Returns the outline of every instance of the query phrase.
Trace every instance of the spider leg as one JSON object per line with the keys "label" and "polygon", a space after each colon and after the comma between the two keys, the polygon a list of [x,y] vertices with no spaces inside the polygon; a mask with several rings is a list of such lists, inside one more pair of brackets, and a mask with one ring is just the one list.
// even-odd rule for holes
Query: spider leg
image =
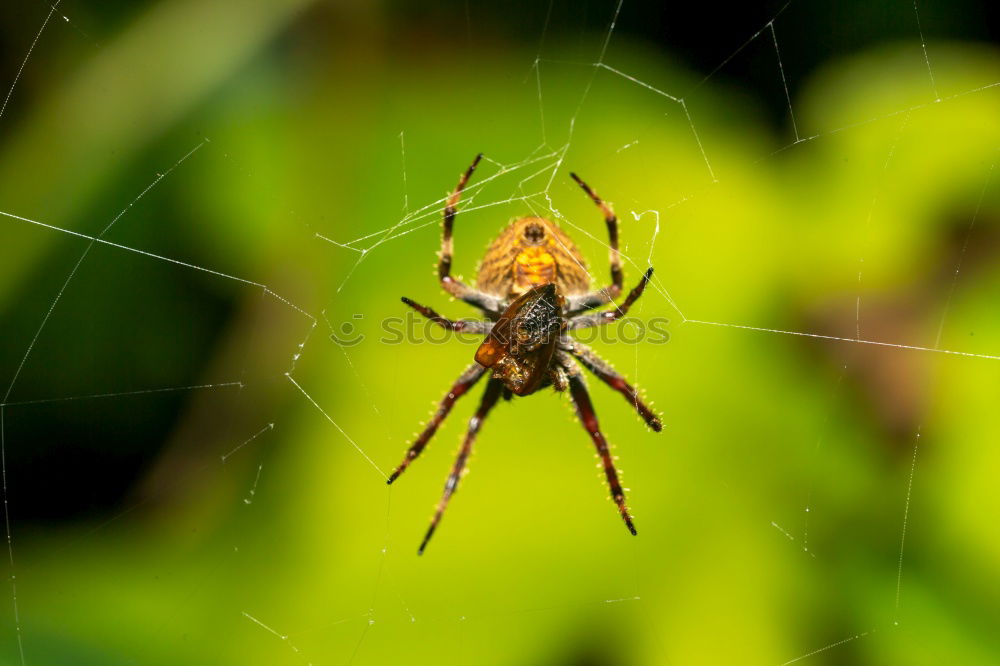
{"label": "spider leg", "polygon": [[660,418],[642,401],[634,387],[619,373],[615,370],[589,347],[578,342],[574,341],[567,351],[579,360],[581,364],[606,384],[623,395],[652,430],[658,432],[662,431],[662,423]]}
{"label": "spider leg", "polygon": [[565,370],[561,365],[555,364],[549,371],[550,382],[556,392],[564,392],[568,387],[568,378]]}
{"label": "spider leg", "polygon": [[570,392],[578,417],[590,436],[602,461],[605,474],[611,495],[617,506],[620,514],[628,529],[634,536],[637,532],[626,504],[624,493],[606,440],[600,430],[599,423],[579,368],[569,358],[560,358],[567,372]]}
{"label": "spider leg", "polygon": [[430,307],[424,306],[417,303],[406,297],[401,297],[402,302],[409,306],[433,322],[448,330],[459,332],[467,332],[486,335],[493,328],[493,322],[473,320],[451,320],[440,315]]}
{"label": "spider leg", "polygon": [[610,268],[612,282],[609,286],[589,293],[573,296],[568,299],[567,310],[569,314],[574,314],[609,303],[620,295],[623,287],[623,278],[620,253],[618,243],[618,222],[617,217],[611,207],[604,201],[580,178],[574,173],[569,174],[603,212],[608,231]]}
{"label": "spider leg", "polygon": [[617,306],[613,309],[595,313],[574,316],[567,320],[567,330],[573,330],[603,325],[623,318],[634,303],[643,293],[654,270],[650,267],[644,274],[637,286],[632,289],[621,306]]}
{"label": "spider leg", "polygon": [[469,286],[451,276],[451,268],[453,253],[453,241],[452,236],[454,219],[457,213],[456,208],[461,196],[462,192],[482,157],[481,153],[475,157],[472,163],[462,175],[455,189],[449,196],[444,210],[442,242],[439,256],[438,271],[439,279],[443,289],[453,296],[481,309],[491,312],[497,312],[501,311],[499,299]]}
{"label": "spider leg", "polygon": [[441,401],[438,408],[417,439],[408,449],[403,460],[387,479],[387,484],[391,484],[402,474],[412,461],[418,457],[427,444],[451,410],[455,402],[471,388],[487,370],[474,362],[461,375]]}
{"label": "spider leg", "polygon": [[469,421],[468,429],[452,470],[447,479],[443,493],[429,527],[418,549],[418,554],[422,554],[434,532],[451,498],[457,487],[471,451],[475,439],[485,418],[501,396],[503,384],[500,380],[490,379],[481,400],[479,408]]}

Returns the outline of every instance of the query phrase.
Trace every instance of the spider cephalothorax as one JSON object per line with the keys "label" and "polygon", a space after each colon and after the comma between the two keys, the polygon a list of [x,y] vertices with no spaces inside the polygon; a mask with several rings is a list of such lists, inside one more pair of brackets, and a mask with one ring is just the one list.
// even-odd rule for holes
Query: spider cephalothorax
{"label": "spider cephalothorax", "polygon": [[489,320],[450,320],[404,297],[402,301],[447,330],[479,333],[487,337],[475,354],[475,362],[462,373],[387,482],[391,484],[423,450],[459,397],[466,393],[488,370],[492,372],[480,404],[472,419],[429,528],[418,550],[422,553],[437,526],[461,476],[482,422],[501,396],[528,395],[550,384],[557,391],[569,390],[578,415],[598,451],[614,502],[632,535],[636,533],[612,457],[599,425],[580,368],[580,364],[615,390],[621,393],[654,431],[661,430],[661,421],[640,398],[632,386],[589,348],[567,335],[567,331],[607,324],[623,317],[648,284],[653,268],[648,269],[620,306],[597,312],[585,312],[610,303],[621,294],[623,283],[617,233],[617,220],[611,208],[574,174],[570,175],[603,211],[608,231],[612,284],[597,290],[590,290],[590,277],[583,258],[567,235],[551,220],[530,216],[512,221],[490,245],[479,267],[476,289],[451,276],[453,222],[461,193],[481,158],[479,154],[461,178],[445,207],[438,273],[441,286],[452,295],[480,309]]}
{"label": "spider cephalothorax", "polygon": [[503,382],[512,393],[525,396],[536,390],[547,376],[556,347],[565,325],[561,313],[562,299],[555,284],[550,282],[534,288],[516,299],[493,325],[485,340],[476,353],[475,361],[484,367],[493,369],[493,377]]}

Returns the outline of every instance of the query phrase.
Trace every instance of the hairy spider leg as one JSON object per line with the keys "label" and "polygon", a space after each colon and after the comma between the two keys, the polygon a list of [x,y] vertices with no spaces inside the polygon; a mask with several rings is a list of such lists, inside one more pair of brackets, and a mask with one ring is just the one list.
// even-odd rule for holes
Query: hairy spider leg
{"label": "hairy spider leg", "polygon": [[490,312],[496,312],[500,307],[499,300],[495,297],[473,288],[451,276],[451,267],[453,255],[453,241],[452,234],[454,220],[457,214],[456,207],[461,197],[462,192],[482,157],[481,153],[475,157],[472,163],[462,175],[455,189],[448,198],[444,209],[442,243],[439,257],[438,270],[439,280],[443,289],[453,296],[462,300],[474,306]]}
{"label": "hairy spider leg", "polygon": [[579,360],[581,364],[606,384],[623,395],[652,430],[659,432],[663,429],[661,419],[642,400],[635,389],[625,378],[589,347],[581,343],[574,341],[572,347],[568,348],[569,353]]}
{"label": "hairy spider leg", "polygon": [[574,173],[570,173],[571,178],[575,181],[603,212],[607,228],[609,240],[609,253],[611,280],[611,285],[595,291],[570,297],[568,305],[568,312],[572,314],[603,305],[610,302],[619,296],[623,288],[623,277],[618,237],[618,219],[611,206],[604,201],[581,179]]}
{"label": "hairy spider leg", "polygon": [[461,375],[441,401],[437,410],[415,442],[408,449],[403,460],[387,480],[387,484],[392,484],[421,453],[451,410],[457,400],[469,390],[487,370],[474,362]]}
{"label": "hairy spider leg", "polygon": [[493,322],[473,320],[453,320],[443,317],[431,308],[417,303],[406,297],[401,297],[402,302],[415,310],[431,321],[441,326],[447,330],[459,332],[468,332],[478,334],[486,334],[493,328]]}
{"label": "hairy spider leg", "polygon": [[503,384],[500,380],[490,379],[484,392],[478,409],[470,419],[467,432],[452,469],[447,479],[442,496],[437,505],[436,510],[429,527],[418,549],[418,554],[422,554],[438,525],[451,497],[457,488],[462,473],[465,467],[474,442],[483,422],[502,394]]}
{"label": "hairy spider leg", "polygon": [[630,308],[643,293],[654,270],[650,266],[644,274],[637,286],[632,289],[621,306],[617,306],[613,309],[599,312],[574,316],[567,320],[567,330],[573,330],[598,326],[610,323],[625,317]]}
{"label": "hairy spider leg", "polygon": [[617,506],[620,514],[631,534],[636,536],[637,532],[626,504],[625,497],[607,442],[600,430],[599,423],[579,368],[570,359],[565,359],[569,382],[569,388],[579,419],[591,438],[601,459],[611,495]]}

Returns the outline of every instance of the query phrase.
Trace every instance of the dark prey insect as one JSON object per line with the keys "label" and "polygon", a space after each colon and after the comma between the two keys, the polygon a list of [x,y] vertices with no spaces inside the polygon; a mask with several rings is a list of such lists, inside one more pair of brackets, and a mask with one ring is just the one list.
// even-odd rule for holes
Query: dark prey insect
{"label": "dark prey insect", "polygon": [[581,365],[623,396],[655,432],[662,429],[661,421],[641,399],[633,386],[589,348],[566,334],[571,330],[606,325],[623,317],[643,292],[654,269],[649,268],[621,305],[599,312],[586,312],[613,302],[622,292],[623,279],[618,242],[618,223],[612,208],[575,174],[570,175],[603,212],[609,236],[611,284],[591,291],[591,280],[582,256],[567,235],[552,221],[538,217],[522,217],[511,222],[490,245],[479,266],[476,289],[451,276],[453,247],[452,232],[458,202],[463,190],[481,158],[479,154],[463,175],[446,203],[438,268],[439,281],[446,292],[481,310],[489,321],[447,319],[430,308],[403,297],[403,302],[445,329],[483,334],[486,338],[475,354],[475,360],[458,378],[388,481],[391,485],[418,457],[459,398],[491,369],[491,374],[479,406],[472,418],[430,525],[418,550],[422,554],[456,489],[482,423],[501,396],[508,400],[514,395],[524,396],[550,385],[557,391],[569,390],[577,414],[599,454],[612,497],[630,533],[636,532],[608,445],[602,433],[581,372]]}

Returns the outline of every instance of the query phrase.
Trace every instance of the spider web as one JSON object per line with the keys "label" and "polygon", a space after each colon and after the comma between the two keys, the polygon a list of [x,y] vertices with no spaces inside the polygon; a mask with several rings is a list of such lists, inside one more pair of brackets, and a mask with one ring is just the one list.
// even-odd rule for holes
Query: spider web
{"label": "spider web", "polygon": [[[797,30],[798,4],[789,2],[734,44],[719,44],[718,66],[698,75],[657,60],[619,33],[630,3],[620,0],[589,9],[600,30],[576,30],[577,44],[560,42],[554,22],[569,18],[553,2],[535,26],[539,44],[519,57],[447,70],[460,99],[479,111],[489,68],[499,69],[508,118],[441,138],[415,116],[365,142],[337,129],[328,136],[372,154],[358,179],[375,198],[362,220],[303,201],[322,180],[312,174],[293,184],[215,117],[205,131],[172,133],[156,155],[157,173],[129,175],[125,156],[101,161],[134,189],[108,207],[81,182],[69,185],[69,203],[40,203],[11,191],[0,205],[15,279],[35,261],[44,279],[28,291],[31,316],[11,325],[9,364],[0,378],[0,447],[10,589],[6,660],[23,664],[53,661],[86,647],[99,659],[159,661],[111,628],[144,595],[157,601],[142,638],[161,648],[192,631],[197,639],[169,656],[196,662],[385,663],[412,648],[416,660],[456,647],[461,660],[486,660],[495,635],[516,637],[495,660],[566,660],[546,641],[557,632],[607,661],[719,661],[736,655],[764,663],[901,660],[949,640],[985,663],[996,646],[978,630],[988,604],[974,590],[995,580],[985,526],[968,493],[940,510],[931,506],[960,484],[953,447],[989,470],[990,392],[1000,354],[995,325],[980,303],[996,278],[986,264],[996,197],[998,71],[995,54],[968,54],[934,42],[923,4],[913,3],[912,35],[880,62],[907,85],[896,86],[864,60],[823,76],[828,87],[869,92],[846,100],[792,77],[786,37]],[[455,226],[456,266],[468,274],[502,221],[528,213],[556,220],[581,247],[595,285],[605,281],[607,244],[599,214],[567,177],[578,171],[618,212],[627,288],[652,264],[658,270],[633,315],[671,318],[671,343],[594,345],[655,401],[667,425],[662,436],[642,434],[623,405],[590,381],[604,429],[620,456],[641,535],[631,540],[600,499],[607,490],[579,477],[586,439],[561,396],[543,395],[495,411],[476,444],[480,455],[423,560],[412,555],[474,397],[461,401],[427,453],[390,489],[383,484],[422,415],[409,403],[438,399],[471,356],[470,341],[387,345],[381,339],[403,293],[455,319],[469,314],[460,303],[443,301],[431,274],[411,268],[411,255],[433,263],[444,205],[455,176],[481,148],[487,155],[463,196]],[[141,412],[148,401],[180,399],[184,410],[155,434],[168,443],[130,498],[110,513],[75,528],[46,530],[18,520],[21,470],[8,457],[31,441],[26,410]],[[98,330],[131,329],[122,339],[136,348],[153,343],[157,304],[122,288],[132,275],[219,292],[238,312],[228,333],[198,336],[195,313],[181,312],[172,323],[206,354],[192,382],[107,386],[95,371],[60,375],[58,395],[32,395],[35,379],[67,359],[54,333],[81,327],[92,311]],[[105,42],[58,2],[33,6],[39,27],[24,38],[0,112],[9,142],[7,162],[46,176],[31,133],[56,126],[30,103],[24,85],[42,50],[64,67],[74,48],[113,67],[144,46]],[[282,202],[269,211],[293,228],[288,248],[267,246],[277,232],[258,227],[260,250],[236,220],[198,235],[205,248],[189,248],[166,237],[176,203],[206,174],[217,178],[212,195],[228,201],[224,187],[265,192]],[[786,137],[743,138],[762,124],[726,86],[728,70],[762,51],[773,57],[773,89],[786,112]],[[258,28],[232,51],[248,57],[307,3],[240,14]],[[219,60],[178,86],[186,96],[220,85],[236,109],[255,92],[220,83],[233,64]],[[60,99],[81,122],[101,73],[88,69]],[[193,25],[219,25],[211,10],[164,2],[160,10]],[[926,230],[949,197],[958,240]],[[124,127],[81,139],[76,159],[128,133]],[[465,6],[469,45],[487,44],[488,28]],[[125,568],[122,585],[92,563],[103,554]],[[959,173],[945,189],[915,175],[933,167],[931,174]],[[166,129],[190,111],[180,104],[155,122]],[[958,585],[970,599],[949,601],[934,585]],[[144,534],[169,553],[160,557],[136,545]],[[136,358],[124,351],[97,364],[125,367]],[[803,395],[794,409],[768,403],[767,391],[784,400]],[[517,142],[492,137],[510,125],[521,128]],[[958,577],[951,562],[968,562],[974,580]],[[610,648],[588,636],[597,627],[613,636]],[[746,620],[770,612],[780,617],[770,626]],[[279,256],[272,267],[236,256]],[[219,212],[230,203],[199,202],[198,210]],[[105,307],[122,294],[132,299],[124,310]],[[359,345],[343,343],[344,331],[365,336]],[[445,151],[450,168],[427,168]]]}

